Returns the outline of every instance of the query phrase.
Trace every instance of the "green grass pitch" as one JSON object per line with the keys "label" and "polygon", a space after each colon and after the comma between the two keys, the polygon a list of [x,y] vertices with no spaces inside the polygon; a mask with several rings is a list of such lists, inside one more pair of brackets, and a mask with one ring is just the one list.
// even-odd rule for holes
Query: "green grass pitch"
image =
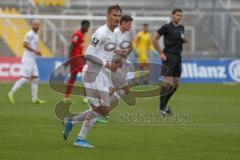
{"label": "green grass pitch", "polygon": [[[49,88],[48,84],[41,84],[39,88],[39,96],[48,102],[43,105],[31,104],[31,97],[29,84],[25,86],[15,94],[16,105],[13,105],[8,102],[6,95],[12,84],[0,84],[0,160],[102,160],[204,160],[240,160],[240,85],[206,84],[183,84],[171,101],[172,110],[179,115],[189,114],[191,119],[187,119],[187,121],[176,120],[154,121],[126,121],[121,117],[126,114],[130,115],[155,113],[158,111],[159,97],[149,98],[137,99],[137,104],[134,108],[130,108],[122,101],[116,110],[111,113],[109,124],[98,124],[93,127],[88,137],[89,142],[96,147],[92,149],[74,148],[73,143],[80,129],[81,125],[75,126],[68,141],[64,141],[62,137],[62,132],[63,126],[56,117],[54,113],[55,104],[60,101],[63,95],[55,92]],[[85,110],[87,106],[81,102],[81,97],[74,96],[77,103],[72,106],[71,110],[74,112]]]}

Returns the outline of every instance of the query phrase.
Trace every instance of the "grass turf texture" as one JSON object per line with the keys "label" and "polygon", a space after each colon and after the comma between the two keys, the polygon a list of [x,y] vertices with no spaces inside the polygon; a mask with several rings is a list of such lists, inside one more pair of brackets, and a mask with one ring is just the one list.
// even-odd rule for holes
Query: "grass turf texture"
{"label": "grass turf texture", "polygon": [[[137,104],[134,108],[130,108],[122,101],[117,109],[111,113],[109,124],[98,124],[93,127],[88,137],[89,142],[96,147],[91,149],[76,148],[72,145],[79,131],[81,125],[75,126],[68,141],[64,141],[62,137],[62,131],[63,127],[54,114],[54,105],[64,96],[53,91],[45,84],[40,84],[40,97],[48,102],[42,105],[31,104],[30,86],[25,86],[15,94],[16,105],[13,105],[8,102],[6,95],[12,84],[1,84],[0,109],[0,159],[3,160],[40,160],[44,159],[51,160],[61,160],[72,159],[85,160],[89,159],[94,160],[155,160],[163,159],[172,160],[235,160],[240,159],[240,99],[239,97],[240,85],[204,84],[183,84],[170,103],[174,112],[179,114],[183,113],[187,113],[190,108],[192,111],[192,122],[176,122],[172,121],[156,122],[132,122],[120,121],[120,116],[125,113],[133,114],[138,112],[143,113],[152,113],[158,111],[159,97],[153,98],[137,99]],[[81,102],[81,98],[74,96],[77,103],[72,106],[72,111],[81,111],[88,107]]]}

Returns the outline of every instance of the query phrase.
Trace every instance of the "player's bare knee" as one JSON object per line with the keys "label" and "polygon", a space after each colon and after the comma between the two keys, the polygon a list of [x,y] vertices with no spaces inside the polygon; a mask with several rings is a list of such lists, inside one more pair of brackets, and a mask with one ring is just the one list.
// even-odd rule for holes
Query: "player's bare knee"
{"label": "player's bare knee", "polygon": [[173,84],[175,88],[178,88],[180,85],[180,79],[179,78],[175,78],[173,81]]}
{"label": "player's bare knee", "polygon": [[101,115],[104,115],[108,113],[109,111],[108,107],[109,109],[109,107],[104,106],[100,106],[95,108],[94,107],[94,111]]}
{"label": "player's bare knee", "polygon": [[162,85],[162,87],[169,88],[171,88],[172,85],[168,82],[163,82]]}
{"label": "player's bare knee", "polygon": [[166,76],[165,76],[163,80],[162,86],[167,88],[171,88],[172,84],[172,77]]}

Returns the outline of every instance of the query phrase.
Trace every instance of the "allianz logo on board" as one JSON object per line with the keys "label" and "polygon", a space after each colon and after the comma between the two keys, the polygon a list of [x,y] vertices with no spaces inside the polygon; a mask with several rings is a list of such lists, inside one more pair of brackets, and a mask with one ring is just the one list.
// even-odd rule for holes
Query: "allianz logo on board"
{"label": "allianz logo on board", "polygon": [[223,79],[227,78],[227,73],[226,66],[220,65],[212,66],[200,65],[196,63],[189,63],[187,62],[182,64],[182,77],[185,78],[210,78],[219,79]]}

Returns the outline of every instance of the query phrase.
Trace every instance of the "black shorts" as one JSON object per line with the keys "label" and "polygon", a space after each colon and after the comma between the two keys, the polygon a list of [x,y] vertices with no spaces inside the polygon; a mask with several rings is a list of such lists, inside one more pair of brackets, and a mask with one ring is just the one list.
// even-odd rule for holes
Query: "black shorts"
{"label": "black shorts", "polygon": [[163,61],[163,65],[161,69],[161,72],[162,76],[180,77],[181,77],[182,68],[181,65],[182,61],[181,54],[174,54],[168,53],[167,55],[166,53],[167,59],[166,61]]}

